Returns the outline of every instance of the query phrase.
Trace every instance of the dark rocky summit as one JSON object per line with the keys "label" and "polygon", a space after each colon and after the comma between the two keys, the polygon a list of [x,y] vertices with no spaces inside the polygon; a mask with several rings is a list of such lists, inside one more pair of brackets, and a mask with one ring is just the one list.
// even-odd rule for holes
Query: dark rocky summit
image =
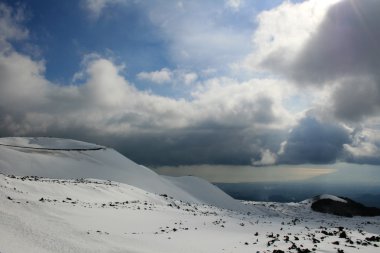
{"label": "dark rocky summit", "polygon": [[318,195],[313,200],[311,207],[313,211],[347,217],[360,216],[380,216],[380,209],[378,208],[365,206],[348,198],[342,197],[338,197],[340,198],[346,201],[346,202],[329,199],[320,199]]}

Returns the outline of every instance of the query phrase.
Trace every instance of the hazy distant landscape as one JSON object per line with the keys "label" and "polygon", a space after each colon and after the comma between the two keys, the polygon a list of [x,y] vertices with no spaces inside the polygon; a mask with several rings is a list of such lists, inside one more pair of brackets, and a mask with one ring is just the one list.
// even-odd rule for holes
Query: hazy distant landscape
{"label": "hazy distant landscape", "polygon": [[340,196],[345,196],[361,202],[367,205],[380,207],[380,178],[378,174],[379,167],[374,165],[355,165],[344,163],[339,164],[317,165],[296,165],[255,167],[251,166],[216,166],[210,165],[196,166],[164,167],[156,168],[155,171],[161,174],[179,176],[192,175],[205,178],[235,198],[245,200],[259,201],[298,202],[324,193],[328,193]]}
{"label": "hazy distant landscape", "polygon": [[233,184],[229,183],[216,183],[214,184],[230,195],[237,199],[257,201],[284,202],[299,202],[323,193],[329,193],[338,196],[344,196],[360,202],[368,206],[380,207],[380,190],[378,185],[374,185],[370,186],[366,185],[355,185],[339,184],[335,185],[314,183],[315,184],[291,182],[293,183],[237,183]]}

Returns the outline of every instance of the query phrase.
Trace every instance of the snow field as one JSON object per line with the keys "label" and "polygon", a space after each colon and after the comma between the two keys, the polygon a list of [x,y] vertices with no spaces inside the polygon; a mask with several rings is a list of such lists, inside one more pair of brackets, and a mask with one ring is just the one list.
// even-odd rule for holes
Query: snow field
{"label": "snow field", "polygon": [[[367,239],[380,233],[380,222],[378,218],[344,218],[312,212],[308,204],[297,203],[287,204],[246,202],[245,205],[249,205],[264,211],[272,215],[234,212],[208,205],[183,202],[165,194],[159,195],[150,193],[126,184],[100,180],[59,180],[31,177],[11,177],[0,175],[0,252],[214,252],[272,252],[279,249],[285,252],[295,252],[299,249],[315,249],[315,252],[336,252],[339,248],[347,252],[378,252],[378,242],[373,242],[369,245],[364,245]],[[339,226],[347,234],[347,238],[341,238]],[[354,244],[347,243],[348,237]],[[296,248],[289,250],[294,244]],[[358,244],[359,239],[362,243]]]}

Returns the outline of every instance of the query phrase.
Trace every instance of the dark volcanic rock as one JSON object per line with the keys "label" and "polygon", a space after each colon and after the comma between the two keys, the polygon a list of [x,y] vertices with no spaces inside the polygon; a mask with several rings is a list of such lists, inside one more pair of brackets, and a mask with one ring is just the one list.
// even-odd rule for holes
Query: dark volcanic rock
{"label": "dark volcanic rock", "polygon": [[347,217],[360,216],[380,216],[380,209],[373,207],[367,207],[361,204],[350,199],[343,197],[339,197],[347,202],[338,201],[331,199],[319,199],[318,196],[313,199],[315,200],[311,206],[312,210],[317,212],[326,213]]}

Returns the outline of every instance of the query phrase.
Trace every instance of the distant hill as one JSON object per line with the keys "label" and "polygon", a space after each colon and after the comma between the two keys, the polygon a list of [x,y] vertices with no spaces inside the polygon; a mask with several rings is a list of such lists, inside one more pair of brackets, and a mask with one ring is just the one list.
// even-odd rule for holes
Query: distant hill
{"label": "distant hill", "polygon": [[376,216],[380,216],[380,208],[370,207],[364,206],[363,204],[356,202],[348,198],[342,197],[338,197],[331,195],[320,195],[313,198],[311,207],[314,211],[323,213],[327,213],[345,217],[364,216],[370,216],[368,217]]}

